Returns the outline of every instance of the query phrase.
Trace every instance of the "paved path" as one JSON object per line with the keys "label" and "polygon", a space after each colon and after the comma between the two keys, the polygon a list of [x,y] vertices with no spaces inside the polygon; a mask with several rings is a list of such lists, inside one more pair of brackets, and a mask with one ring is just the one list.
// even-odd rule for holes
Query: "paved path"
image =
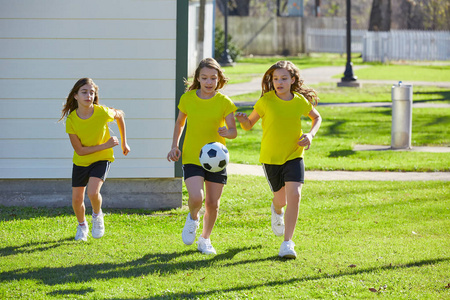
{"label": "paved path", "polygon": [[[342,171],[306,171],[305,176],[307,180],[318,180],[322,181],[339,180],[348,180],[385,181],[424,181],[433,180],[450,181],[450,172],[374,172],[366,171],[362,172]],[[263,168],[259,165],[247,165],[230,163],[227,167],[228,174],[264,176]]]}
{"label": "paved path", "polygon": [[[450,181],[450,172],[362,172],[340,171],[307,171],[305,175],[307,180],[361,180],[384,181],[414,181],[435,180]],[[331,77],[339,74],[343,74],[344,67],[319,67],[301,70],[301,74],[307,84],[315,84],[323,82],[339,82],[340,79]],[[261,90],[261,78],[258,77],[247,83],[233,84],[228,85],[221,91],[225,94],[231,97],[237,95],[249,93]],[[230,163],[227,168],[228,174],[234,174],[264,176],[262,167],[258,165],[246,165]],[[387,107],[392,106],[390,102],[375,102],[370,103],[337,103],[331,104],[323,103],[318,105],[353,106],[370,106]],[[356,145],[354,151],[378,151],[389,150],[390,146],[367,145]],[[409,151],[443,152],[450,152],[450,147],[415,147]],[[404,84],[423,85],[432,85],[446,88],[450,88],[450,82],[404,82]],[[429,107],[450,108],[450,105],[446,103],[438,104],[414,103],[413,107]],[[362,83],[370,83],[393,84],[397,82],[390,80],[358,80]],[[243,102],[235,104],[242,106],[252,106],[255,102]],[[353,66],[354,70],[365,67],[366,66]]]}

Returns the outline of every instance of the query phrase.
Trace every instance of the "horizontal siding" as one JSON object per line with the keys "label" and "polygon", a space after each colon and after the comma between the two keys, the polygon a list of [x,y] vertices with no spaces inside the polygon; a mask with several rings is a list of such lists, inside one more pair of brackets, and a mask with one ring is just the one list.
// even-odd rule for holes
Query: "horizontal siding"
{"label": "horizontal siding", "polygon": [[[116,159],[109,176],[116,178],[174,177],[174,165],[165,159],[172,141],[175,113],[176,59],[176,0],[123,0],[73,1],[47,0],[43,2],[30,0],[0,0],[0,91],[0,144],[9,146],[0,150],[0,178],[70,178],[73,150],[65,130],[64,122],[58,122],[65,99],[76,81],[83,77],[91,77],[99,85],[100,104],[124,110],[128,141],[131,151],[127,157],[122,156],[120,145],[114,148]],[[113,122],[110,126],[111,134],[120,136],[117,125]]]}
{"label": "horizontal siding", "polygon": [[3,38],[30,38],[37,39],[42,38],[65,39],[166,39],[170,39],[176,29],[176,23],[172,20],[94,20],[90,19],[64,20],[60,19],[54,20],[48,19],[0,19],[0,36]]}
{"label": "horizontal siding", "polygon": [[[4,159],[58,159],[66,159],[68,164],[71,162],[74,151],[67,134],[64,139],[35,139],[31,140],[27,139],[12,139],[8,141],[8,147],[0,147],[0,157]],[[128,141],[131,150],[125,158],[122,153],[121,145],[114,147],[115,158],[118,159],[123,158],[128,159],[165,159],[172,143],[172,139],[136,139],[130,138]],[[29,147],[31,142],[34,147]]]}
{"label": "horizontal siding", "polygon": [[[1,45],[0,50],[0,58],[30,59],[100,59],[126,59],[130,58],[149,59],[174,59],[176,52],[176,40],[127,40],[122,39],[104,40],[93,40],[88,38],[78,39],[51,39],[47,38],[43,39],[17,39],[5,38],[0,40]],[[84,52],[79,50],[84,48]]]}
{"label": "horizontal siding", "polygon": [[[54,120],[42,119],[2,119],[0,122],[0,139],[49,139],[67,137],[63,123],[58,123]],[[156,139],[167,138],[172,137],[174,121],[171,119],[126,119],[127,138],[137,138]],[[118,137],[119,135],[118,128],[115,132]]]}
{"label": "horizontal siding", "polygon": [[87,73],[91,78],[106,79],[166,79],[175,79],[175,60],[73,60],[44,60],[28,59],[26,60],[8,59],[6,60],[0,60],[0,67],[2,78],[25,78],[42,79],[65,78],[79,78],[86,77]]}
{"label": "horizontal siding", "polygon": [[[71,178],[72,166],[71,160],[65,159],[41,159],[37,160],[23,159],[0,159],[0,179],[12,178]],[[117,159],[112,165],[108,177],[113,178],[167,178],[174,177],[174,162],[169,162],[165,159],[126,159]]]}
{"label": "horizontal siding", "polygon": [[[112,79],[107,80],[94,78],[94,80],[99,87],[99,95],[101,103],[106,98],[111,98],[122,99],[126,101],[129,99],[175,99],[175,79],[134,80]],[[65,102],[66,98],[74,84],[80,77],[75,77],[70,79],[54,79],[50,80],[34,79],[23,79],[25,78],[11,79],[7,78],[0,79],[0,99],[60,99]],[[0,74],[4,73],[1,69]],[[59,111],[59,104],[57,109]]]}
{"label": "horizontal siding", "polygon": [[1,0],[2,7],[7,3],[9,8],[0,10],[0,18],[56,18],[66,19],[75,18],[100,19],[110,18],[125,19],[176,19],[176,0],[107,0],[83,1],[72,1],[50,0],[41,1],[19,0]]}
{"label": "horizontal siding", "polygon": [[[48,118],[52,122],[56,122],[60,117],[63,104],[65,100],[61,99],[48,100],[46,99],[0,99],[0,124],[2,119],[38,119]],[[130,99],[125,101],[121,99],[101,99],[100,103],[105,106],[112,107],[125,111],[125,120],[132,119],[173,119],[174,109],[175,103],[173,99],[159,100],[151,100],[147,99],[139,100]],[[23,107],[34,107],[34,110],[24,110]]]}

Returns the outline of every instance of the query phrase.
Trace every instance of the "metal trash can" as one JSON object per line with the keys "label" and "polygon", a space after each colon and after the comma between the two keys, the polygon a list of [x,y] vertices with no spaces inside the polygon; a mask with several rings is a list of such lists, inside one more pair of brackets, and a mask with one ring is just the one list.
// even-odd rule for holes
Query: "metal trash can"
{"label": "metal trash can", "polygon": [[391,149],[411,149],[412,116],[413,90],[412,85],[408,85],[404,84],[400,81],[397,85],[393,85],[391,90],[392,106],[392,117],[391,140]]}

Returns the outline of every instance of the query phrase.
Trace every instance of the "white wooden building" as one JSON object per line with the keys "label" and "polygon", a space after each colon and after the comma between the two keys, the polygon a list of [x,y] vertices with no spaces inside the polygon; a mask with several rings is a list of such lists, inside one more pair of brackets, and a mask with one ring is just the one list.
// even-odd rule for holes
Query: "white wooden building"
{"label": "white wooden building", "polygon": [[[72,1],[50,0],[41,1],[27,0],[0,0],[0,124],[0,205],[71,206],[71,174],[73,149],[66,133],[64,122],[57,123],[66,97],[76,81],[83,77],[92,77],[99,87],[100,103],[123,110],[125,114],[128,141],[132,151],[124,158],[120,146],[114,147],[116,160],[112,165],[110,173],[102,191],[105,207],[142,207],[154,209],[161,209],[181,206],[181,165],[168,162],[166,157],[171,145],[177,100],[184,90],[183,78],[187,76],[188,14],[188,1],[164,0],[86,0]],[[116,125],[111,127],[112,135],[121,136]]]}

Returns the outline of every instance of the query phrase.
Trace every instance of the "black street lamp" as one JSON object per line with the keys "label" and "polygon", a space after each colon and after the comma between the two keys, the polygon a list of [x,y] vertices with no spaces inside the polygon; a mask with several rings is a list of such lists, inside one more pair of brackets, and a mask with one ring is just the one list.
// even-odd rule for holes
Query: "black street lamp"
{"label": "black street lamp", "polygon": [[353,71],[351,59],[351,0],[347,0],[346,3],[346,15],[347,19],[346,30],[347,28],[346,35],[346,42],[347,56],[347,60],[346,67],[344,73],[344,77],[341,78],[341,82],[337,84],[339,85],[337,86],[354,87],[360,87],[360,83],[356,82],[357,78],[354,74]]}
{"label": "black street lamp", "polygon": [[218,63],[222,66],[231,66],[233,65],[233,61],[230,55],[229,56],[228,41],[228,0],[224,0],[225,5],[224,10],[224,35],[225,33],[224,40],[224,50]]}

